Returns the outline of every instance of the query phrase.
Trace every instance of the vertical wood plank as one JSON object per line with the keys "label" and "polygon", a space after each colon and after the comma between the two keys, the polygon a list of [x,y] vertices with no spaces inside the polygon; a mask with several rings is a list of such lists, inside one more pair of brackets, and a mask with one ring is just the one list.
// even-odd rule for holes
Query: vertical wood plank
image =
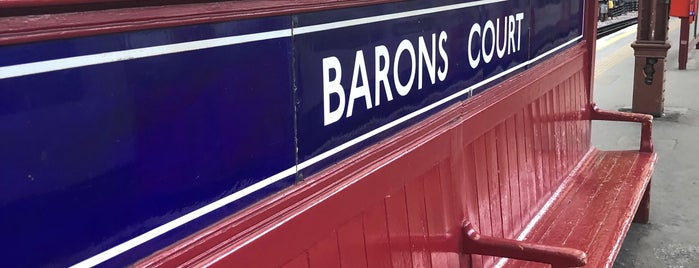
{"label": "vertical wood plank", "polygon": [[[449,234],[460,233],[461,228],[465,218],[457,208],[455,195],[463,195],[468,193],[454,191],[454,187],[452,177],[451,161],[442,161],[439,167],[439,184],[442,198],[443,216],[443,221],[441,226],[433,230],[439,230],[445,234]],[[433,257],[432,267],[461,267],[465,268],[470,267],[470,256],[461,253],[461,238],[452,238],[452,240],[448,240],[448,249],[453,249],[446,252],[439,252],[432,250]],[[463,144],[459,144],[459,147],[451,147],[458,148],[462,152]],[[434,185],[426,181],[426,189],[431,189],[427,185]],[[431,223],[428,219],[428,227],[433,228]],[[434,215],[429,218],[436,218],[440,215]],[[432,191],[433,195],[439,193]],[[429,233],[432,234],[432,228]]]}
{"label": "vertical wood plank", "polygon": [[528,153],[530,149],[527,146],[527,132],[527,126],[525,126],[525,114],[528,110],[525,106],[525,109],[516,114],[514,131],[516,136],[517,150],[518,176],[520,197],[522,201],[520,206],[523,210],[521,215],[523,219],[522,226],[525,226],[533,216],[532,209],[534,202],[532,189],[536,188],[533,182],[535,175],[533,164],[534,159]]}
{"label": "vertical wood plank", "polygon": [[489,188],[491,215],[491,223],[493,235],[499,237],[503,237],[503,212],[500,191],[501,189],[499,184],[498,175],[497,159],[496,136],[494,130],[489,130],[485,136],[486,146],[485,154],[486,158],[487,178]]}
{"label": "vertical wood plank", "polygon": [[502,211],[503,231],[504,237],[513,237],[515,230],[514,226],[515,222],[521,221],[519,213],[518,203],[515,203],[515,192],[518,192],[516,188],[513,192],[513,178],[511,177],[509,172],[508,143],[506,127],[506,121],[497,126],[495,129],[496,141],[496,164],[496,173],[499,181]]}
{"label": "vertical wood plank", "polygon": [[549,90],[544,96],[542,100],[541,113],[545,123],[543,132],[545,131],[544,135],[546,138],[547,143],[544,145],[545,151],[545,155],[547,155],[549,167],[549,171],[548,175],[544,180],[545,191],[544,192],[544,197],[548,196],[551,191],[552,183],[553,180],[558,177],[558,173],[557,162],[555,154],[555,146],[554,142],[555,138],[553,131],[553,122],[554,120],[552,110],[551,112],[553,90]]}
{"label": "vertical wood plank", "polygon": [[339,247],[340,263],[342,267],[367,267],[367,264],[365,248],[364,229],[361,215],[341,226],[337,231],[338,241]]}
{"label": "vertical wood plank", "polygon": [[425,174],[408,182],[405,187],[406,195],[406,202],[408,210],[408,224],[410,236],[410,245],[413,266],[418,267],[431,267],[430,252],[428,248],[429,240],[428,235],[427,216],[425,206],[424,180],[428,178],[438,179],[438,169],[432,168]]}
{"label": "vertical wood plank", "polygon": [[534,199],[536,202],[536,208],[540,207],[544,189],[544,180],[548,175],[548,159],[543,148],[544,141],[547,140],[542,130],[544,125],[543,118],[540,116],[541,112],[540,105],[541,107],[541,98],[535,101],[531,107],[531,126],[533,135],[531,137],[534,147],[533,155],[537,166],[537,172],[535,177],[536,185],[536,189]]}
{"label": "vertical wood plank", "polygon": [[522,203],[524,202],[520,194],[520,189],[518,167],[519,169],[518,158],[518,147],[515,135],[516,135],[515,124],[515,114],[506,120],[505,125],[505,135],[504,133],[506,144],[504,154],[507,154],[507,171],[510,184],[511,202],[511,208],[513,212],[512,231],[512,236],[507,238],[514,238],[521,231],[522,223],[526,220],[522,215]]}
{"label": "vertical wood plank", "polygon": [[[494,204],[491,204],[490,200],[489,185],[487,167],[487,162],[485,138],[482,136],[474,141],[474,155],[478,201],[479,207],[479,231],[484,235],[492,236],[494,234],[492,225],[493,225],[491,214],[491,212],[496,213],[495,211],[500,212],[493,208]],[[482,258],[483,266],[487,266],[493,263],[493,257],[483,256]]]}
{"label": "vertical wood plank", "polygon": [[388,226],[391,253],[392,267],[412,267],[412,259],[409,239],[410,235],[408,224],[408,219],[406,203],[406,197],[404,187],[393,193],[385,198],[386,210],[386,215]]}
{"label": "vertical wood plank", "polygon": [[581,157],[585,152],[586,147],[584,145],[585,140],[584,135],[584,131],[583,129],[585,122],[583,119],[584,108],[584,93],[579,86],[579,82],[577,78],[577,74],[573,76],[575,87],[574,92],[575,94],[577,114],[575,127],[576,131],[579,157]]}
{"label": "vertical wood plank", "polygon": [[577,98],[575,94],[575,83],[571,80],[571,86],[568,91],[569,106],[568,111],[569,119],[570,147],[570,151],[573,156],[571,170],[574,168],[581,158],[580,148],[577,129],[576,130],[577,119],[576,115],[578,110],[578,103]]}
{"label": "vertical wood plank", "polygon": [[562,114],[561,95],[565,88],[566,80],[564,80],[562,84],[555,88],[552,93],[552,113],[554,121],[553,122],[554,125],[553,132],[556,160],[556,165],[558,172],[558,176],[551,181],[552,184],[551,191],[555,191],[556,187],[561,179],[565,174],[564,172],[567,168],[567,162],[564,156],[564,148],[566,141],[565,131],[563,126],[564,122],[562,118]]}
{"label": "vertical wood plank", "polygon": [[574,147],[575,142],[574,137],[572,125],[572,119],[570,115],[572,114],[573,110],[572,111],[573,96],[570,94],[572,89],[572,78],[567,79],[565,89],[562,93],[562,101],[563,107],[562,111],[564,123],[564,130],[566,134],[565,144],[564,151],[566,162],[566,166],[567,168],[564,173],[569,174],[572,169],[577,162],[576,151]]}
{"label": "vertical wood plank", "polygon": [[[485,227],[482,226],[481,215],[480,209],[483,209],[479,197],[479,182],[476,169],[475,150],[475,140],[473,143],[469,144],[464,147],[463,155],[464,177],[459,181],[464,185],[459,189],[464,189],[466,194],[462,196],[461,205],[467,217],[467,221],[478,225],[479,231],[483,233]],[[471,264],[475,267],[483,267],[483,257],[479,255],[471,255]],[[462,261],[468,261],[468,260],[462,257]]]}
{"label": "vertical wood plank", "polygon": [[338,247],[337,233],[335,231],[327,237],[319,242],[310,249],[308,253],[309,255],[309,267],[314,268],[336,267],[340,267],[340,259]]}
{"label": "vertical wood plank", "polygon": [[[475,166],[476,162],[474,152],[474,144],[468,144],[463,147],[463,152],[460,156],[462,161],[453,161],[454,164],[463,167],[459,169],[462,173],[461,177],[454,176],[453,180],[463,194],[460,194],[460,204],[461,210],[467,220],[472,222],[475,224],[480,224],[479,220],[480,216],[479,211],[480,207],[478,195],[478,185],[477,183],[478,179]],[[453,166],[451,170],[455,170]]]}
{"label": "vertical wood plank", "polygon": [[363,216],[363,225],[365,236],[366,251],[367,265],[370,267],[390,267],[392,263],[391,258],[391,251],[389,242],[387,221],[386,217],[387,211],[383,199],[382,201],[367,211]]}
{"label": "vertical wood plank", "polygon": [[422,188],[424,188],[428,238],[431,246],[430,250],[430,259],[432,267],[448,267],[449,262],[447,254],[440,254],[440,251],[445,251],[450,249],[458,251],[458,248],[452,248],[444,241],[449,231],[449,224],[454,220],[451,219],[453,211],[449,207],[449,197],[453,191],[442,192],[442,184],[447,183],[444,177],[448,176],[448,165],[440,164],[435,176],[427,176],[423,182]]}

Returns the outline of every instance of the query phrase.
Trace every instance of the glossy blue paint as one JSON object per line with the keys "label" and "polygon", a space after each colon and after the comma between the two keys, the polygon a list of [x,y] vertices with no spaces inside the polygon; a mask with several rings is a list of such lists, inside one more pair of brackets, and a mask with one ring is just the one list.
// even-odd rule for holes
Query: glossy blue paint
{"label": "glossy blue paint", "polygon": [[[305,33],[306,26],[446,6],[464,1],[434,1],[408,1],[356,8],[277,17],[169,28],[0,47],[0,66],[4,66],[255,33],[295,28],[293,36],[114,62],[10,78],[0,80],[0,234],[5,245],[13,245],[0,252],[0,267],[66,266],[77,263],[298,164],[299,172],[104,262],[108,266],[124,266],[169,245],[316,172],[383,139],[453,103],[470,97],[467,93],[339,151],[337,147],[487,79],[495,77],[581,35],[582,0],[517,0]],[[359,78],[357,87],[368,83],[372,108],[368,110],[362,97],[355,100],[353,115],[325,125],[323,106],[323,58],[336,57],[342,68],[341,83],[348,98],[351,91],[356,54],[362,50],[368,80]],[[493,44],[476,35],[469,47],[469,33],[472,26],[521,12],[521,46],[517,51],[471,68],[468,54]],[[448,68],[442,80],[437,73],[433,85],[424,66],[423,89],[417,89],[417,76],[407,95],[400,95],[392,78],[394,65],[400,82],[408,81],[412,69],[405,52],[397,65],[393,62],[398,46],[406,39],[419,55],[420,37],[424,38],[428,55],[435,46],[436,73]],[[389,52],[389,82],[393,97],[389,102],[383,90],[378,106],[374,97],[376,46],[385,46]],[[526,66],[474,90],[474,95],[523,70]],[[340,98],[331,98],[330,106],[337,107]],[[328,152],[333,152],[317,161],[313,158]]]}
{"label": "glossy blue paint", "polygon": [[[66,266],[74,264],[295,165],[290,37],[117,62],[0,80],[0,177],[0,235],[5,245],[13,245],[0,251],[0,266],[31,267],[46,265]],[[141,32],[27,45],[26,51],[40,50],[52,45],[58,49],[43,53],[46,58],[63,57],[72,52],[78,55],[108,49],[135,48],[134,40],[144,38],[152,45],[163,44],[163,39],[146,37],[160,36],[172,43],[192,40],[191,32],[198,33],[197,38],[208,38],[291,27],[287,17],[258,20],[239,24],[235,22]],[[292,176],[220,211],[215,215],[209,215],[192,224],[201,227],[292,184],[296,179]],[[138,254],[131,252],[118,266],[130,263],[168,244],[154,241],[158,245],[142,249]],[[171,243],[199,229],[185,226],[161,238]],[[16,58],[36,59],[37,55],[19,53]],[[15,47],[0,48],[3,53],[17,52]]]}
{"label": "glossy blue paint", "polygon": [[534,20],[532,24],[532,36],[536,37],[531,40],[531,50],[533,55],[539,55],[581,34],[582,33],[583,7],[583,0],[567,1],[562,1],[540,0],[538,1],[532,1],[532,12]]}
{"label": "glossy blue paint", "polygon": [[[357,145],[318,162],[314,158],[341,145],[356,142],[359,137],[426,107],[486,79],[499,76],[506,70],[513,68],[581,35],[582,1],[539,1],[519,0],[495,3],[360,25],[295,36],[296,64],[298,70],[298,105],[299,160],[314,163],[302,171],[304,177],[314,173],[366,147],[435,112],[441,108],[433,109],[392,128],[361,141]],[[384,46],[388,49],[391,62],[398,52],[396,48],[404,40],[409,40],[417,52],[419,37],[425,38],[429,51],[431,47],[430,36],[435,33],[438,39],[443,31],[448,37],[444,45],[448,60],[447,78],[430,85],[429,73],[423,73],[424,83],[422,89],[418,89],[416,80],[409,93],[404,96],[397,94],[396,85],[389,74],[389,86],[392,90],[393,100],[388,100],[382,86],[380,105],[376,105],[375,47]],[[323,60],[335,56],[342,65],[341,81],[345,94],[345,108],[347,108],[353,81],[357,50],[363,54],[367,72],[367,81],[363,81],[360,70],[357,81],[356,88],[368,83],[372,107],[367,106],[364,98],[356,98],[351,116],[346,113],[337,121],[327,125],[324,115],[324,93]],[[479,24],[483,30],[488,20],[501,27],[505,24],[505,18],[523,12],[524,18],[517,25],[518,51],[511,53],[507,50],[502,58],[496,56],[488,63],[482,62],[475,68],[470,67],[469,54],[475,55],[483,47],[489,48],[493,45],[491,35],[469,37],[472,25]],[[458,1],[408,1],[397,4],[358,8],[345,12],[336,11],[294,15],[295,26],[301,27],[334,21],[356,19],[359,14],[369,17],[449,5],[464,2]],[[400,81],[407,81],[411,71],[408,54],[402,54],[399,73]],[[524,70],[525,66],[516,71],[500,77],[492,82],[473,90],[474,95]],[[330,110],[340,106],[339,95],[330,93]],[[437,70],[447,63],[437,55]],[[334,69],[328,74],[333,82],[337,73]],[[458,101],[468,98],[467,94],[454,99]],[[439,106],[447,107],[452,101]],[[531,48],[529,43],[537,45]]]}

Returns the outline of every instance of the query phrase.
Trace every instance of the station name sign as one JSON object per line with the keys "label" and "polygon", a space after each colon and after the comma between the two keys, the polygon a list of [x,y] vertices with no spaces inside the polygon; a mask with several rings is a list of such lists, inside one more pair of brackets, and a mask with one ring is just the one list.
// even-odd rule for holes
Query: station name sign
{"label": "station name sign", "polygon": [[[325,126],[338,122],[344,117],[349,118],[355,113],[355,109],[371,110],[373,107],[380,106],[383,98],[387,102],[394,101],[394,92],[396,98],[404,97],[414,90],[421,90],[429,82],[429,87],[433,89],[446,80],[449,73],[449,53],[448,46],[449,36],[446,30],[426,36],[419,36],[413,40],[403,39],[395,48],[377,44],[371,51],[357,50],[353,60],[342,62],[336,55],[322,58],[323,96],[323,122]],[[473,23],[467,34],[468,42],[464,45],[467,51],[468,65],[462,67],[474,70],[495,60],[500,60],[522,49],[522,22],[526,15],[522,12],[490,20],[483,23]],[[351,81],[342,81],[343,66],[351,72]],[[407,77],[401,78],[400,72],[402,64],[410,70]],[[373,61],[373,70],[367,70],[367,61]],[[373,72],[372,82],[369,78],[369,71]],[[330,105],[333,97],[335,105]]]}

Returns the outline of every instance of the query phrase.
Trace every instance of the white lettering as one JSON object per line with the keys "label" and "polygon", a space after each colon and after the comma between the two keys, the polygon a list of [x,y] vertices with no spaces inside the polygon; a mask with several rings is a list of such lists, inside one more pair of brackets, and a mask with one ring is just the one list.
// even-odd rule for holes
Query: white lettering
{"label": "white lettering", "polygon": [[389,52],[386,46],[376,46],[375,49],[375,100],[374,102],[376,106],[380,106],[381,94],[381,84],[383,84],[386,95],[388,101],[392,101],[393,97],[388,79],[389,70],[390,66],[390,57]]}
{"label": "white lettering", "polygon": [[522,21],[524,17],[524,13],[517,13],[515,15],[518,26],[517,30],[518,34],[518,38],[517,49],[518,52],[521,48],[521,27]]}
{"label": "white lettering", "polygon": [[[346,117],[351,117],[353,113],[354,103],[357,98],[364,97],[367,110],[372,108],[372,106],[368,81],[366,66],[364,58],[363,51],[360,50],[356,52],[355,62],[352,81],[352,86],[350,92]],[[358,87],[358,77],[360,73],[362,77],[362,85]]]}
{"label": "white lettering", "polygon": [[508,23],[508,32],[507,30],[509,43],[508,48],[508,55],[514,52],[516,52],[515,47],[515,40],[514,36],[515,32],[515,18],[512,14],[507,17],[509,18]]}
{"label": "white lettering", "polygon": [[470,66],[474,69],[478,67],[480,60],[480,51],[474,59],[472,52],[473,52],[472,44],[473,44],[472,40],[473,40],[474,33],[477,33],[480,37],[481,33],[481,29],[480,24],[476,23],[472,25],[469,35],[468,42],[468,54],[469,62]]}
{"label": "white lettering", "polygon": [[[335,57],[323,58],[323,87],[324,119],[324,125],[326,126],[339,120],[342,116],[345,104],[345,95],[344,90],[341,84],[341,75],[342,73],[340,61]],[[330,110],[330,94],[336,94],[339,98],[339,106],[333,111]],[[335,77],[332,81],[330,78],[330,72],[331,68],[335,73]]]}
{"label": "white lettering", "polygon": [[502,48],[500,45],[500,40],[501,36],[500,31],[500,18],[496,19],[496,30],[498,34],[496,34],[497,58],[501,58],[504,56],[507,46],[507,39],[505,38],[505,34],[507,31],[507,16],[505,16],[502,32],[502,38],[503,42],[502,43]]}
{"label": "white lettering", "polygon": [[446,43],[448,37],[446,32],[442,31],[439,36],[439,49],[440,57],[443,59],[444,63],[444,68],[440,68],[438,71],[438,76],[440,81],[444,81],[446,78],[447,73],[449,65],[448,56],[445,50],[444,46]]}
{"label": "white lettering", "polygon": [[418,72],[418,90],[422,89],[423,83],[423,66],[426,65],[430,78],[431,84],[435,84],[436,66],[436,34],[432,34],[431,53],[427,50],[424,38],[421,35],[418,39],[418,51],[419,49],[418,58],[418,65],[419,63]]}
{"label": "white lettering", "polygon": [[[411,42],[407,40],[403,40],[399,45],[396,52],[394,61],[393,72],[394,77],[393,78],[396,90],[401,96],[406,96],[410,91],[414,81],[416,69],[416,64],[415,51],[413,46]],[[410,62],[411,68],[410,77],[406,84],[402,84],[399,77],[399,65],[400,59],[404,51],[407,51],[410,57]]]}
{"label": "white lettering", "polygon": [[[485,63],[489,63],[491,60],[495,51],[495,44],[496,40],[495,35],[496,35],[493,23],[490,19],[485,24],[483,31],[481,43],[482,43],[482,49],[483,59]],[[486,47],[486,42],[488,39],[486,37],[489,31],[490,28],[490,40],[491,46],[489,52],[487,52]]]}

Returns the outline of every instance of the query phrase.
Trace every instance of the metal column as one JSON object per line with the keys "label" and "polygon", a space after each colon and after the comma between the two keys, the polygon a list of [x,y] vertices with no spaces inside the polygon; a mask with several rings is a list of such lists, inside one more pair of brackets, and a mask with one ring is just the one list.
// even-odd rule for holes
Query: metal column
{"label": "metal column", "polygon": [[635,59],[632,109],[633,112],[649,114],[656,116],[662,116],[664,107],[665,58],[670,45],[667,41],[668,33],[668,10],[669,0],[640,0],[639,4],[637,40],[630,45],[634,49]]}

